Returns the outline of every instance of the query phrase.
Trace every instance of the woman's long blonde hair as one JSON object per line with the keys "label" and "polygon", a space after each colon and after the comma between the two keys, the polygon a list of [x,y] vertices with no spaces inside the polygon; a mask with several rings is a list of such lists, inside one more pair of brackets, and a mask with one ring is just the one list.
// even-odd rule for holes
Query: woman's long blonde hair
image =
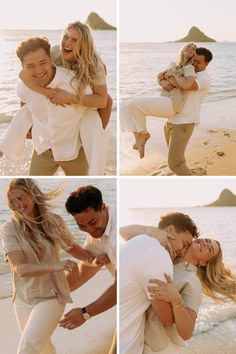
{"label": "woman's long blonde hair", "polygon": [[[27,178],[19,178],[10,180],[6,192],[9,207],[13,213],[13,218],[17,225],[22,237],[26,239],[35,252],[39,260],[41,260],[44,252],[44,247],[37,241],[36,232],[40,232],[41,236],[44,237],[54,246],[63,244],[61,237],[63,230],[62,231],[63,226],[62,219],[51,211],[53,205],[52,201],[59,197],[63,192],[62,188],[58,188],[45,193],[41,191],[37,183],[33,179]],[[28,217],[17,210],[14,199],[12,198],[11,193],[14,189],[20,189],[32,196],[35,210],[35,218]]]}
{"label": "woman's long blonde hair", "polygon": [[[92,87],[95,78],[99,67],[104,67],[105,72],[106,74],[106,68],[100,57],[97,53],[95,49],[92,35],[88,25],[82,23],[78,21],[69,24],[62,34],[64,36],[66,32],[70,29],[74,29],[81,35],[80,46],[75,54],[76,62],[71,66],[75,74],[75,78],[79,81],[77,92],[79,103],[82,102],[85,94],[85,88],[88,86]],[[62,55],[63,66],[65,66],[65,62]]]}
{"label": "woman's long blonde hair", "polygon": [[196,56],[194,56],[190,58],[186,61],[184,57],[184,52],[186,48],[190,46],[194,46],[196,48],[198,47],[192,42],[185,45],[185,46],[180,49],[177,55],[175,64],[177,65],[175,66],[181,67],[187,65],[193,64],[195,57]]}
{"label": "woman's long blonde hair", "polygon": [[226,267],[223,262],[222,252],[219,242],[219,252],[216,257],[210,260],[206,266],[199,266],[197,274],[202,284],[203,292],[206,295],[210,297],[216,301],[225,302],[231,300],[236,302],[236,276],[232,274],[229,268]]}

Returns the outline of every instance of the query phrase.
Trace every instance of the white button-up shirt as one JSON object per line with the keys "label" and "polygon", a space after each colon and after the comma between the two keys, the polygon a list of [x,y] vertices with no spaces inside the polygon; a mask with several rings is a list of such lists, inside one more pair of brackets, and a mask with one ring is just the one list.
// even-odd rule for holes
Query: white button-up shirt
{"label": "white button-up shirt", "polygon": [[84,246],[84,248],[90,252],[94,255],[107,254],[111,262],[106,265],[106,266],[113,276],[115,275],[116,265],[117,242],[117,223],[116,210],[112,208],[109,208],[109,217],[107,225],[104,233],[102,237],[98,238],[94,238],[90,235],[87,236]]}
{"label": "white button-up shirt", "polygon": [[[32,114],[33,127],[32,130],[32,138],[34,147],[37,153],[40,154],[51,148],[55,161],[68,161],[77,158],[81,146],[82,146],[79,134],[80,128],[80,120],[87,109],[85,106],[75,105],[68,105],[65,107],[58,105],[52,104],[45,96],[35,92],[30,89],[21,81],[17,84],[17,93],[22,102],[25,102]],[[48,87],[54,88],[58,87],[72,94],[75,94],[75,90],[78,85],[78,81],[75,80],[71,81],[74,76],[73,71],[57,66],[54,78]]]}
{"label": "white button-up shirt", "polygon": [[210,84],[210,79],[208,73],[204,70],[196,74],[196,82],[198,86],[198,90],[195,91],[191,90],[187,92],[187,98],[183,108],[180,113],[178,113],[172,118],[168,119],[168,122],[174,124],[187,124],[192,123],[199,124],[200,120],[200,114],[201,104],[203,100],[207,94],[209,90]]}

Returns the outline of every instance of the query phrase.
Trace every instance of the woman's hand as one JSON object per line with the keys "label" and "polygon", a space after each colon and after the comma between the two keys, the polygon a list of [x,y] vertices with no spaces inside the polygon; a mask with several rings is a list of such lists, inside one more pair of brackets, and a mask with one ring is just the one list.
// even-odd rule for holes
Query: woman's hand
{"label": "woman's hand", "polygon": [[108,256],[109,255],[103,254],[96,256],[93,262],[94,263],[98,266],[103,266],[111,262],[110,261],[110,260]]}
{"label": "woman's hand", "polygon": [[52,266],[54,271],[67,271],[71,273],[77,272],[78,268],[78,267],[77,263],[68,259],[66,260],[55,263],[50,266]]}
{"label": "woman's hand", "polygon": [[148,286],[149,294],[150,292],[150,297],[153,299],[157,299],[165,301],[170,303],[175,306],[181,303],[182,302],[182,298],[181,296],[175,287],[173,282],[170,276],[168,276],[165,272],[165,277],[167,281],[167,282],[162,281],[157,279],[152,279],[148,282],[153,284],[157,284],[159,286]]}
{"label": "woman's hand", "polygon": [[52,93],[51,95],[48,95],[48,99],[49,99],[51,103],[58,105],[60,105],[64,107],[67,105],[74,104],[76,103],[75,100],[74,96],[70,94],[66,91],[59,88],[55,88]]}

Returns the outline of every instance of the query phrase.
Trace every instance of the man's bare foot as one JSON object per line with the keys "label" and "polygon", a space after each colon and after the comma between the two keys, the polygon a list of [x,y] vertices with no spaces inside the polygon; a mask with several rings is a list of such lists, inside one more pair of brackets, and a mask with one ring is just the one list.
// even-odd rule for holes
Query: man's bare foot
{"label": "man's bare foot", "polygon": [[145,154],[145,145],[147,141],[150,137],[150,134],[147,132],[138,132],[140,133],[135,132],[134,134],[136,141],[136,142],[133,146],[133,148],[139,151],[140,158],[143,158]]}
{"label": "man's bare foot", "polygon": [[0,158],[4,156],[4,154],[1,150],[0,153]]}

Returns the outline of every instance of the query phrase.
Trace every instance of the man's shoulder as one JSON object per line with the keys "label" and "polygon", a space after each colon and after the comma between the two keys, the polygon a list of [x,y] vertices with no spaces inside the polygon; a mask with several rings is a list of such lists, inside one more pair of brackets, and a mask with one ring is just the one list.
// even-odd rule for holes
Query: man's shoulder
{"label": "man's shoulder", "polygon": [[61,77],[65,76],[68,77],[73,78],[74,76],[74,72],[72,70],[62,67],[56,66],[56,76]]}

